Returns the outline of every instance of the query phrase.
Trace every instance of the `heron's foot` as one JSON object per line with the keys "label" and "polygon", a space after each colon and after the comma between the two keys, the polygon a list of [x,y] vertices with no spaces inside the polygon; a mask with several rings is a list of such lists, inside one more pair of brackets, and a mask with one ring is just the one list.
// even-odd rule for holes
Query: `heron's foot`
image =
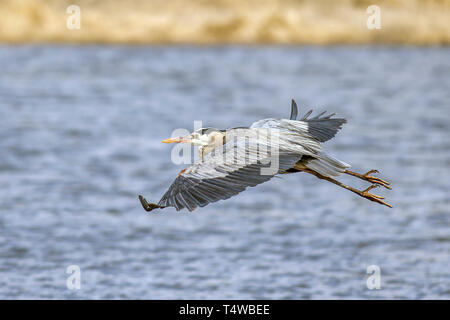
{"label": "heron's foot", "polygon": [[371,176],[372,173],[378,173],[378,170],[374,170],[376,169],[369,171],[363,175],[366,181],[368,181],[375,184],[380,185],[390,190],[393,189],[390,187],[390,183],[382,179],[377,177]]}
{"label": "heron's foot", "polygon": [[166,208],[163,206],[161,206],[157,204],[152,203],[148,203],[146,199],[141,195],[139,195],[139,199],[141,203],[141,204],[146,211],[149,212],[157,208]]}
{"label": "heron's foot", "polygon": [[369,182],[373,184],[379,185],[391,190],[390,183],[380,178],[370,175],[373,173],[378,173],[378,170],[371,170],[364,174],[361,174],[347,170],[345,172],[348,174],[355,176],[361,179]]}
{"label": "heron's foot", "polygon": [[363,191],[359,191],[361,192],[359,194],[363,197],[367,199],[389,207],[391,208],[393,207],[389,204],[383,201],[382,199],[386,199],[384,197],[369,193],[370,190],[376,188],[380,186],[376,184],[373,184]]}

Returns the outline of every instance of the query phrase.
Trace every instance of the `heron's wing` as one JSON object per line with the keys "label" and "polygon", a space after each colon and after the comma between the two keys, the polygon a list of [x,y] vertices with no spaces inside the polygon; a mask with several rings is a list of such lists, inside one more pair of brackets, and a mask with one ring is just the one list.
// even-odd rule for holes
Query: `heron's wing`
{"label": "heron's wing", "polygon": [[323,115],[327,112],[325,111],[314,117],[310,118],[312,111],[311,109],[299,120],[293,120],[291,111],[291,119],[272,119],[274,118],[260,120],[252,124],[251,128],[270,128],[293,132],[299,135],[309,137],[321,142],[326,142],[335,136],[337,132],[341,129],[343,124],[346,123],[346,119],[342,118],[331,118],[336,114]]}
{"label": "heron's wing", "polygon": [[[256,141],[229,141],[222,147],[217,148],[181,173],[178,176],[157,204],[162,207],[171,206],[179,210],[186,208],[191,212],[199,206],[203,207],[210,203],[229,198],[243,191],[248,187],[252,187],[269,180],[277,173],[293,167],[302,155],[281,150],[276,152],[267,145]],[[275,170],[269,169],[277,162]]]}
{"label": "heron's wing", "polygon": [[333,114],[325,116],[322,113],[317,116],[309,118],[312,110],[304,115],[299,121],[287,119],[263,119],[252,124],[251,129],[260,129],[275,130],[279,132],[281,144],[286,148],[291,148],[297,150],[301,155],[309,156],[302,159],[305,165],[309,168],[325,176],[330,177],[337,176],[343,173],[350,165],[335,158],[324,152],[321,143],[333,138],[342,125],[346,120],[342,118],[332,118]]}
{"label": "heron's wing", "polygon": [[298,112],[298,108],[296,103],[294,99],[292,99],[291,106],[291,111],[290,120],[296,120],[297,118]]}
{"label": "heron's wing", "polygon": [[333,113],[326,115],[326,111],[323,112],[311,118],[308,117],[312,114],[312,110],[310,110],[301,118],[300,122],[306,122],[308,126],[308,133],[321,142],[325,142],[329,140],[335,136],[337,132],[341,129],[343,124],[348,121],[344,118],[331,118],[337,113]]}

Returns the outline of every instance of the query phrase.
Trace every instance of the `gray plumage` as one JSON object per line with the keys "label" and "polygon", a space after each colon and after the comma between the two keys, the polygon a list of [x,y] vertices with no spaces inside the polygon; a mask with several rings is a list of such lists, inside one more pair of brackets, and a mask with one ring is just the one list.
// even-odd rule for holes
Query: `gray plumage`
{"label": "gray plumage", "polygon": [[[295,120],[297,116],[297,106],[293,100],[290,119],[263,119],[252,124],[250,128],[237,128],[225,131],[220,131],[224,136],[225,143],[204,156],[185,170],[181,172],[161,199],[155,207],[165,207],[170,206],[178,210],[185,208],[191,211],[198,207],[203,207],[210,203],[229,198],[243,191],[248,187],[252,187],[269,180],[277,174],[283,173],[297,165],[311,169],[327,177],[337,176],[344,172],[349,165],[327,154],[323,150],[321,143],[333,138],[337,132],[347,120],[340,118],[332,118],[333,114],[322,116],[325,112],[309,119],[312,111],[307,112],[300,120]],[[277,170],[270,172],[270,166],[278,160]]]}
{"label": "gray plumage", "polygon": [[290,120],[296,120],[297,118],[298,112],[298,108],[296,103],[295,100],[292,99],[291,104],[291,111]]}

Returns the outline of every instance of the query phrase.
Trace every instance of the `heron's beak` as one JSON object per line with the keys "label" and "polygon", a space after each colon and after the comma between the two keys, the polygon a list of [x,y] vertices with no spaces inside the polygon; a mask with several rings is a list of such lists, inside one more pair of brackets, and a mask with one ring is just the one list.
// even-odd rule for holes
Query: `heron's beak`
{"label": "heron's beak", "polygon": [[190,143],[191,141],[192,140],[188,137],[179,137],[175,138],[172,138],[166,139],[160,142],[165,143]]}

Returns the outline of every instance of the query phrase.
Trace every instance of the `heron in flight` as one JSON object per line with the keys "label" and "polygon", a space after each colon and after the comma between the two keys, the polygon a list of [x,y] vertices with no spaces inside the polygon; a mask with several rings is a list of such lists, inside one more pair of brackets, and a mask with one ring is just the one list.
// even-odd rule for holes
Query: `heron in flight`
{"label": "heron in flight", "polygon": [[[310,174],[339,186],[367,199],[389,207],[393,206],[383,201],[384,197],[369,193],[371,189],[381,186],[391,190],[389,182],[371,175],[379,171],[371,170],[364,174],[350,171],[350,165],[331,156],[324,151],[322,144],[333,137],[347,120],[343,118],[333,118],[334,114],[325,115],[326,111],[310,118],[312,110],[308,111],[301,119],[297,121],[298,107],[292,99],[290,119],[276,119],[272,118],[260,120],[247,127],[241,127],[224,130],[209,128],[198,129],[187,136],[167,139],[161,142],[168,143],[183,143],[198,146],[199,159],[187,168],[182,170],[158,203],[150,203],[139,194],[139,200],[146,211],[173,207],[178,211],[185,208],[190,211],[214,202],[232,197],[243,191],[248,187],[253,187],[269,180],[276,175],[302,172]],[[359,190],[335,180],[335,177],[344,174],[349,175],[372,183],[366,190]]]}

